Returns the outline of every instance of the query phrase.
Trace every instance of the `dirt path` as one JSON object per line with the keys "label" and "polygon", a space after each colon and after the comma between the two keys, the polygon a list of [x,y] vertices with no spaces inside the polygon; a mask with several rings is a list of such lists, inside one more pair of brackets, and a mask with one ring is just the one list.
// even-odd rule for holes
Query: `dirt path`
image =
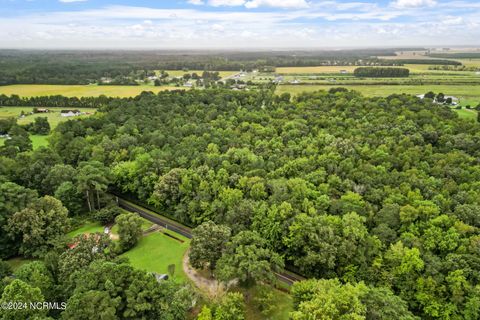
{"label": "dirt path", "polygon": [[213,299],[216,298],[221,297],[226,291],[224,284],[213,278],[208,278],[202,275],[196,270],[190,266],[189,259],[189,249],[185,254],[183,258],[183,269],[188,278],[204,293],[209,297]]}

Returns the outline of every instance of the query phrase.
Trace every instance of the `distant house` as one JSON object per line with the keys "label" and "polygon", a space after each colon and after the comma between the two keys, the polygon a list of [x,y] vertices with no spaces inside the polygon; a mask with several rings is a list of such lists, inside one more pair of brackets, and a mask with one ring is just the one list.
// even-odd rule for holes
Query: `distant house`
{"label": "distant house", "polygon": [[73,109],[75,110],[61,110],[61,116],[64,117],[69,117],[78,116],[82,114],[78,109]]}
{"label": "distant house", "polygon": [[301,82],[299,80],[295,79],[291,81],[290,80],[290,84],[298,84]]}
{"label": "distant house", "polygon": [[346,74],[349,72],[346,70],[340,70],[340,73],[342,74]]}
{"label": "distant house", "polygon": [[50,111],[49,109],[43,108],[37,108],[36,111],[36,113],[49,113]]}
{"label": "distant house", "polygon": [[284,78],[283,76],[278,76],[272,81],[275,83],[279,83],[283,82]]}
{"label": "distant house", "polygon": [[191,82],[187,82],[182,86],[187,87],[192,87],[193,85],[193,83]]}

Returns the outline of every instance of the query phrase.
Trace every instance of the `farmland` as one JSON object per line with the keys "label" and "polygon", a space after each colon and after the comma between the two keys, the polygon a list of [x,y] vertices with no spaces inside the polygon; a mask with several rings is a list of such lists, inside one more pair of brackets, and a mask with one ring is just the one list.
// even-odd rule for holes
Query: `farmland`
{"label": "farmland", "polygon": [[[468,104],[475,105],[480,102],[480,85],[467,85],[463,86],[457,85],[415,85],[411,86],[407,85],[343,85],[341,86],[351,90],[356,90],[369,97],[378,96],[387,96],[393,94],[405,93],[414,95],[421,94],[431,91],[437,93],[441,92],[447,95],[452,95],[458,97],[462,105]],[[278,85],[276,91],[277,94],[281,94],[287,92],[295,95],[304,92],[310,92],[320,90],[327,90],[333,87],[339,87],[339,85]]]}
{"label": "farmland", "polygon": [[170,86],[159,86],[157,87],[149,85],[128,86],[114,85],[45,85],[28,84],[24,85],[16,85],[0,86],[0,94],[10,95],[14,94],[25,97],[39,96],[62,95],[68,97],[90,97],[103,95],[115,97],[132,97],[137,95],[144,91],[159,92],[165,90],[170,90],[181,89],[181,88]]}

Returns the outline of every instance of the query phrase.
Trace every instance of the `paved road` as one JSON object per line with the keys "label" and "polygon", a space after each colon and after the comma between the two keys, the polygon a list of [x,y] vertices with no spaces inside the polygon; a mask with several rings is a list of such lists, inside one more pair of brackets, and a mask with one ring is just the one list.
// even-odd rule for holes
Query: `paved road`
{"label": "paved road", "polygon": [[[147,211],[137,205],[133,206],[128,202],[124,200],[117,196],[119,206],[130,211],[137,213],[144,218],[169,230],[171,230],[185,237],[190,239],[192,238],[191,229],[182,225],[178,223],[173,223],[167,219],[165,219],[160,216],[155,215],[151,214]],[[306,279],[299,275],[295,274],[291,272],[281,272],[275,274],[278,280],[288,285],[292,285],[294,282],[300,281]]]}

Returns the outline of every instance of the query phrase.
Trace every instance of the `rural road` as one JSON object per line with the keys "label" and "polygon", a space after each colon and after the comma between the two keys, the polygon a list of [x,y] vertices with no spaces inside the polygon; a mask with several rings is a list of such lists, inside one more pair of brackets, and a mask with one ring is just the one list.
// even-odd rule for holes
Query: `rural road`
{"label": "rural road", "polygon": [[[175,232],[187,238],[191,239],[192,237],[191,229],[178,223],[174,223],[168,219],[164,218],[157,214],[152,214],[148,212],[148,210],[138,205],[133,205],[129,202],[117,196],[119,206],[127,210],[138,213],[142,217],[150,221],[167,229]],[[284,271],[279,273],[275,273],[278,280],[290,286],[295,282],[300,281],[306,279],[299,275],[295,274],[291,272]]]}

